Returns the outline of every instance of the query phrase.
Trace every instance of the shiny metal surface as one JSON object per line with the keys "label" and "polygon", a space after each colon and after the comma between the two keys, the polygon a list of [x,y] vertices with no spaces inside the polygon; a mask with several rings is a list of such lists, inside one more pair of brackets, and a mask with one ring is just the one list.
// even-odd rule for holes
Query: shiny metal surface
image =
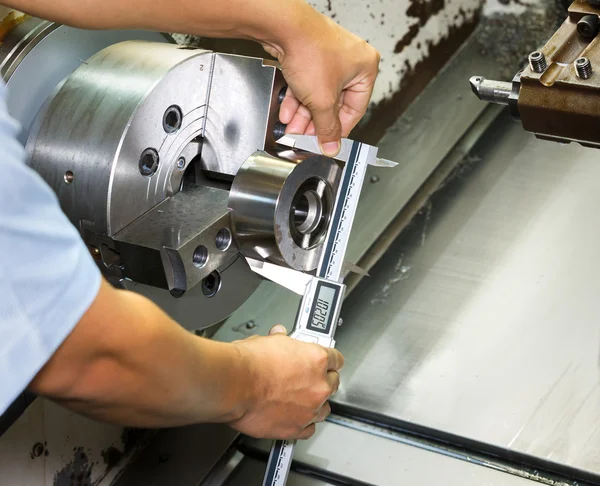
{"label": "shiny metal surface", "polygon": [[36,18],[30,18],[20,24],[15,26],[13,30],[0,45],[0,74],[5,82],[8,81],[20,63],[37,44],[52,31],[61,25]]}
{"label": "shiny metal surface", "polygon": [[472,76],[469,81],[474,94],[481,100],[500,104],[508,105],[509,98],[512,90],[512,86],[510,82],[488,80],[479,76]]}
{"label": "shiny metal surface", "polygon": [[[350,484],[389,486],[407,485],[490,486],[533,486],[537,483],[525,478],[509,474],[500,468],[487,467],[454,458],[439,452],[434,452],[396,441],[391,435],[385,436],[354,429],[343,425],[328,422],[318,425],[316,434],[309,441],[299,441],[296,448],[295,458],[301,471],[305,465],[316,471],[322,471],[323,476],[330,475],[337,478],[347,478]],[[241,483],[233,479],[227,485],[245,484],[250,485],[259,484],[253,477],[260,469],[258,465],[251,468],[242,468],[238,475],[244,474],[245,483]],[[270,442],[245,439],[246,446],[264,452],[268,450]],[[348,484],[342,480],[334,484]],[[305,484],[313,484],[309,481]]]}
{"label": "shiny metal surface", "polygon": [[[227,208],[228,191],[209,187],[193,186],[184,189],[172,197],[167,199],[115,235],[115,243],[123,268],[123,276],[134,281],[174,291],[184,292],[192,288],[212,273],[224,268],[238,257],[237,247],[232,240],[230,225],[230,212]],[[199,261],[200,254],[197,248],[201,248],[203,261]]]}
{"label": "shiny metal surface", "polygon": [[596,186],[600,175],[599,152],[574,145],[566,146],[541,142],[504,118],[492,126],[472,153],[473,167],[464,166],[453,183],[448,184],[423,211],[359,287],[343,309],[344,323],[338,334],[338,346],[347,358],[336,402],[391,417],[410,427],[424,427],[526,455],[600,475],[597,451],[600,446],[600,383],[598,315],[600,233],[596,223],[600,194]]}
{"label": "shiny metal surface", "polygon": [[163,34],[140,31],[87,31],[32,18],[15,27],[0,46],[0,74],[8,86],[7,106],[11,115],[19,121],[23,128],[19,138],[22,143],[26,142],[31,124],[42,105],[54,91],[59,83],[91,56],[109,45],[123,41],[136,39],[157,42],[169,42]]}
{"label": "shiny metal surface", "polygon": [[301,271],[311,271],[317,267],[334,205],[342,170],[334,161],[323,156],[289,150],[284,150],[276,153],[257,152],[249,158],[240,169],[234,180],[229,197],[229,207],[233,210],[232,217],[235,238],[242,254],[250,258],[267,260],[273,263],[279,263]]}
{"label": "shiny metal surface", "polygon": [[[162,57],[163,65],[199,55],[204,51],[180,49],[167,43],[167,38],[161,34],[138,31],[88,31],[45,22],[38,19],[30,19],[15,28],[0,47],[0,63],[2,74],[8,85],[8,105],[10,113],[24,126],[20,138],[24,143],[27,139],[33,119],[42,105],[64,79],[78,68],[91,70],[86,59],[108,46],[127,40],[138,39],[162,43],[154,53],[175,48],[175,54]],[[86,100],[76,99],[72,105],[63,98],[64,110],[56,119],[53,129],[63,133],[74,117],[77,124],[67,138],[74,134],[81,147],[79,160],[83,170],[74,170],[75,161],[66,159],[65,149],[75,144],[62,144],[56,153],[55,161],[59,170],[46,172],[47,177],[59,192],[65,191],[64,205],[74,193],[85,203],[77,207],[90,211],[90,202],[96,201],[103,185],[109,184],[113,174],[108,163],[114,158],[95,149],[101,142],[108,143],[109,133],[118,124],[119,114],[124,118],[125,93],[131,94],[138,88],[137,94],[143,98],[147,93],[140,93],[144,72],[132,71],[118,79],[110,77],[115,72],[108,59],[98,72],[94,76],[80,77],[77,89],[94,88],[107,90],[99,96],[114,94],[113,100],[103,99],[101,103],[85,105]],[[162,289],[124,279],[117,268],[104,269],[114,282],[150,297],[171,315],[189,329],[202,329],[225,318],[251,295],[259,281],[241,258],[231,258],[228,252],[216,251],[211,263],[221,262],[218,292],[210,298],[206,296],[201,286],[187,291],[183,297],[175,298]],[[147,201],[146,193],[136,197],[133,192],[122,186],[117,197],[122,206],[112,204],[113,209],[118,208],[117,220],[133,207],[141,211],[139,201]],[[178,156],[172,166],[170,180],[164,179],[166,185],[172,186],[164,192],[178,190],[185,170],[177,167]],[[195,96],[200,91],[206,95],[206,88],[188,81],[183,75],[184,67],[177,72],[183,76],[177,80],[177,86],[183,91],[194,90]],[[199,151],[199,144],[192,142],[185,146],[180,153],[188,165]],[[94,126],[92,117],[103,110],[112,111],[103,127]],[[98,241],[98,248],[111,259],[114,255],[106,244],[111,241]],[[99,131],[91,130],[91,143],[86,146],[82,136],[85,129],[91,127]],[[161,143],[160,148],[168,156],[178,144]],[[146,129],[134,124],[129,134],[142,131],[140,138],[149,134]],[[151,122],[159,124],[163,132],[161,111],[158,123],[156,113],[148,117]],[[91,220],[86,218],[81,226],[76,222],[77,226],[89,231]],[[65,171],[73,173],[71,184],[65,184]],[[185,97],[186,93],[168,93],[170,99]],[[151,73],[145,72],[146,87],[153,82]],[[189,126],[198,125],[190,108]],[[90,158],[96,156],[95,172],[90,170]],[[137,116],[147,116],[143,102]],[[99,211],[100,215],[110,216],[107,201],[105,211]],[[157,269],[144,265],[137,267],[151,272]],[[157,58],[153,65],[159,72],[161,60]],[[200,78],[199,73],[188,73],[189,78]],[[142,56],[137,62],[153,63]],[[176,134],[186,136],[183,126]],[[39,164],[42,171],[50,168],[44,164]],[[226,211],[225,198],[220,212]],[[79,103],[79,113],[73,108]],[[130,67],[139,65],[132,61]],[[228,255],[227,261],[219,261]],[[171,139],[180,139],[172,134]],[[194,101],[190,95],[188,102]],[[138,218],[139,214],[128,218]]]}
{"label": "shiny metal surface", "polygon": [[[400,162],[394,169],[369,167],[358,207],[352,234],[347,252],[347,258],[353,263],[363,264],[361,259],[395,219],[399,212],[409,204],[413,196],[487,107],[472,94],[464,73],[480,72],[491,77],[498,77],[499,67],[492,56],[484,56],[476,40],[469,40],[452,62],[434,79],[381,140],[378,145],[382,156]],[[252,298],[236,311],[215,336],[219,340],[230,341],[252,334],[267,334],[271,326],[284,323],[290,330],[298,307],[298,296],[269,282],[263,282]],[[251,320],[256,324],[251,333],[245,329],[244,323]],[[457,146],[458,152],[472,144],[468,143]],[[367,270],[374,261],[369,259]]]}
{"label": "shiny metal surface", "polygon": [[[208,95],[213,54],[207,51],[181,49],[172,44],[131,41],[113,45],[92,56],[67,79],[39,117],[39,128],[34,130],[28,143],[29,163],[56,191],[64,211],[77,227],[84,221],[88,222],[87,230],[110,237],[164,200],[178,191],[182,175],[176,164],[181,152],[197,137],[202,136]],[[179,106],[184,115],[181,128],[174,133],[167,133],[163,127],[163,115],[170,106]],[[159,161],[156,173],[145,178],[140,172],[140,157],[149,147],[157,152]],[[67,185],[62,178],[68,170],[74,174],[74,183]]]}
{"label": "shiny metal surface", "polygon": [[[177,308],[184,292],[188,302],[194,296],[199,307],[182,322],[186,327],[200,329],[226,318],[258,286],[258,280],[237,257],[227,202],[227,188],[203,187],[208,181],[203,177],[209,163],[212,176],[230,177],[256,148],[265,146],[270,118],[278,113],[272,99],[276,75],[274,66],[263,66],[262,60],[215,53],[171,44],[131,41],[111,45],[82,63],[60,86],[41,111],[28,142],[29,163],[56,190],[63,209],[97,257],[105,274],[114,284],[157,297],[152,287],[168,290],[158,303],[168,311],[181,315]],[[214,299],[224,291],[226,278],[240,284],[239,292],[231,300]],[[250,118],[257,122],[247,131],[243,124],[251,125]],[[235,94],[221,92],[224,88],[235,89]],[[201,290],[189,293],[198,284]],[[218,100],[223,95],[228,102]]]}
{"label": "shiny metal surface", "polygon": [[521,73],[519,72],[514,77],[512,82],[508,82],[489,80],[481,76],[472,76],[469,81],[472,90],[479,100],[509,106],[510,111],[512,116],[516,119],[520,119],[518,103],[521,87]]}
{"label": "shiny metal surface", "polygon": [[221,174],[234,176],[248,157],[256,151],[274,147],[272,131],[278,119],[278,109],[277,96],[284,83],[281,73],[272,65],[264,64],[262,59],[216,53],[215,55],[205,132],[202,161],[204,169]]}
{"label": "shiny metal surface", "polygon": [[[316,154],[322,154],[317,137],[309,135],[287,134],[277,140],[278,144],[302,150]],[[342,138],[339,152],[333,159],[346,163],[351,159],[355,141],[347,138]],[[374,156],[369,158],[368,165],[375,167],[386,167],[391,168],[396,167],[398,163],[390,160],[378,158]]]}
{"label": "shiny metal surface", "polygon": [[363,189],[357,212],[353,234],[348,250],[348,258],[354,263],[360,263],[360,259],[369,248],[437,167],[470,126],[487,107],[472,94],[464,73],[478,72],[490,77],[494,77],[500,68],[494,57],[483,55],[476,39],[469,39],[454,58],[423,91],[420,95],[384,136],[378,144],[380,156],[400,163],[394,169],[370,167],[366,178],[369,182]]}

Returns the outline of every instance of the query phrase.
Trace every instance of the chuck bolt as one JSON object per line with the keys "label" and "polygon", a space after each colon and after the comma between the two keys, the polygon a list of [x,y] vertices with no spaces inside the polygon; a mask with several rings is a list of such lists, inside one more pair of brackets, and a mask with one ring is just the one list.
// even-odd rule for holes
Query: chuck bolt
{"label": "chuck bolt", "polygon": [[577,30],[580,36],[588,40],[595,38],[598,33],[599,29],[599,20],[597,15],[585,15],[577,24]]}
{"label": "chuck bolt", "polygon": [[529,63],[532,70],[536,73],[543,73],[547,68],[547,62],[545,56],[542,52],[538,51],[533,51],[529,56]]}
{"label": "chuck bolt", "polygon": [[590,61],[587,57],[582,57],[575,60],[575,65],[577,76],[582,79],[587,79],[591,77],[593,73],[592,65]]}

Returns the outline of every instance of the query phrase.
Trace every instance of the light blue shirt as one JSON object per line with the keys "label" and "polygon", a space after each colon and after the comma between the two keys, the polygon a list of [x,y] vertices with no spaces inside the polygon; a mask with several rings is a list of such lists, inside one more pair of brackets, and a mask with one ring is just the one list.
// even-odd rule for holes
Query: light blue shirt
{"label": "light blue shirt", "polygon": [[15,140],[20,128],[7,112],[5,87],[0,79],[0,415],[4,412],[14,399],[20,394],[66,338],[92,303],[98,293],[101,277],[98,269],[76,229],[62,212],[55,194],[36,172],[26,166],[24,148]]}

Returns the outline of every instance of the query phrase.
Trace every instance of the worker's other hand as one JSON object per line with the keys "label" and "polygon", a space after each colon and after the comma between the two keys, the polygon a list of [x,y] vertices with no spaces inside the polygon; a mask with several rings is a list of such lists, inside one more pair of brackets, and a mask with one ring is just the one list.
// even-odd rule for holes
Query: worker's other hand
{"label": "worker's other hand", "polygon": [[253,380],[249,388],[253,390],[247,400],[244,416],[229,424],[235,429],[252,437],[276,439],[307,439],[315,433],[315,423],[324,421],[331,411],[328,400],[338,390],[340,379],[338,372],[342,369],[344,359],[339,351],[295,340],[287,336],[284,326],[275,326],[267,337],[255,337],[234,343],[250,367]]}
{"label": "worker's other hand", "polygon": [[336,24],[333,20],[315,11],[310,7],[312,13],[305,12],[305,20],[304,37],[296,37],[279,48],[264,45],[265,50],[276,57],[280,62],[283,74],[289,86],[280,109],[280,121],[287,125],[286,133],[317,135],[324,155],[335,156],[340,150],[340,137],[346,137],[366,112],[377,76],[380,57],[379,53],[365,41]]}

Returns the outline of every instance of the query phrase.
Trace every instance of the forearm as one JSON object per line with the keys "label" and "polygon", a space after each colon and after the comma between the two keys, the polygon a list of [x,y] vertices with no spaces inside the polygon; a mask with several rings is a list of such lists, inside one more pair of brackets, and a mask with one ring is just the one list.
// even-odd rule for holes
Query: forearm
{"label": "forearm", "polygon": [[286,39],[299,39],[312,23],[319,20],[320,15],[303,0],[287,0],[283,3],[279,0],[229,0],[225,1],[199,0],[56,0],[49,2],[41,2],[37,0],[2,0],[3,4],[16,8],[36,16],[79,27],[97,29],[119,29],[126,28],[185,33],[210,37],[249,38],[278,49],[285,48]]}
{"label": "forearm", "polygon": [[214,342],[197,337],[182,328],[144,297],[128,292],[118,291],[103,283],[100,294],[86,315],[45,367],[31,384],[33,390],[56,400],[74,410],[100,420],[142,427],[171,426],[210,421],[229,422],[242,416],[251,380],[249,368],[235,346]]}

